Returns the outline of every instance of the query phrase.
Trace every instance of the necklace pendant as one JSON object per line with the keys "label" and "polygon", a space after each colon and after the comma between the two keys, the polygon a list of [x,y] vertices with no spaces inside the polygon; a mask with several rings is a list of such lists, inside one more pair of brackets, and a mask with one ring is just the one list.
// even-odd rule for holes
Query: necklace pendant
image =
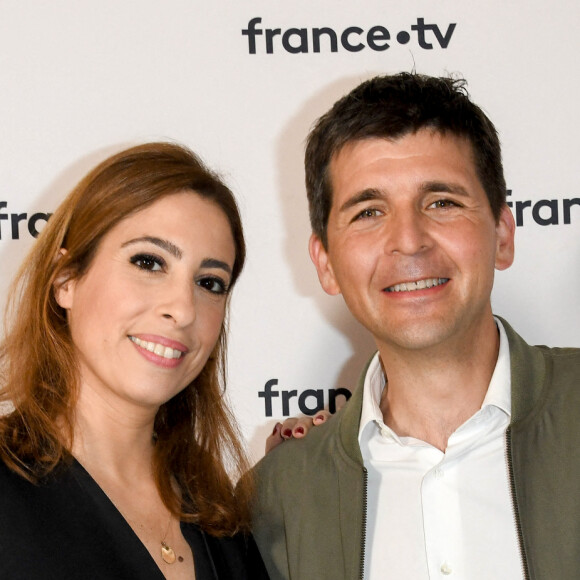
{"label": "necklace pendant", "polygon": [[161,554],[162,558],[166,563],[171,564],[175,562],[176,556],[174,550],[164,542],[161,542]]}

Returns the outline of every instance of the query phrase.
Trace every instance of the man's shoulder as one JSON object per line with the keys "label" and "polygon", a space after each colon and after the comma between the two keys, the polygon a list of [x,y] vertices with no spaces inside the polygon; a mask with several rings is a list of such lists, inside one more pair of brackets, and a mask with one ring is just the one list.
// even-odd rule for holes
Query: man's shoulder
{"label": "man's shoulder", "polygon": [[568,361],[572,364],[578,364],[580,361],[580,348],[572,347],[551,347],[543,345],[536,345],[536,347],[542,351],[548,356],[556,360],[560,360],[564,362],[568,362]]}
{"label": "man's shoulder", "polygon": [[295,474],[301,471],[310,470],[315,465],[327,462],[340,446],[339,435],[339,428],[342,417],[339,412],[322,425],[311,429],[306,437],[302,439],[293,439],[286,441],[279,445],[258,462],[255,468],[256,474],[261,477],[268,473],[273,472],[279,475],[287,472]]}
{"label": "man's shoulder", "polygon": [[560,366],[568,366],[572,368],[578,369],[580,362],[580,348],[574,347],[557,347],[540,344],[534,345],[530,345],[510,327],[509,331],[510,341],[510,349],[514,349],[519,355],[524,354],[523,359],[540,359],[546,364],[550,364]]}
{"label": "man's shoulder", "polygon": [[[362,462],[358,440],[358,434],[362,402],[363,388],[361,380],[350,399],[343,408],[333,415],[327,422],[322,425],[311,429],[305,438],[289,440],[279,445],[257,464],[256,471],[259,475],[265,472],[273,470],[279,473],[288,469],[295,473],[300,470],[309,470],[316,466],[322,468],[329,463],[344,462],[348,464],[357,465]],[[363,377],[368,367],[368,363],[363,371]]]}
{"label": "man's shoulder", "polygon": [[510,327],[507,322],[502,320],[505,329],[509,339],[512,389],[512,420],[514,424],[530,416],[547,402],[553,405],[560,405],[562,402],[576,400],[580,403],[580,391],[577,387],[580,381],[580,349],[576,348],[550,347],[543,345],[530,345]]}
{"label": "man's shoulder", "polygon": [[576,388],[580,382],[580,348],[564,347],[548,347],[540,345],[536,347],[543,353],[546,361],[546,374],[547,382],[560,388],[567,385],[580,394],[580,390]]}
{"label": "man's shoulder", "polygon": [[[253,472],[256,477],[256,498],[253,516],[253,532],[272,578],[307,577],[337,577],[329,568],[327,576],[320,573],[321,568],[326,570],[328,561],[342,570],[343,553],[340,549],[343,538],[338,518],[343,518],[352,528],[353,547],[348,549],[349,554],[360,545],[360,537],[364,481],[362,459],[358,462],[348,452],[349,446],[358,449],[358,429],[352,429],[350,417],[358,411],[351,398],[345,407],[323,425],[312,429],[304,439],[286,441],[273,450],[257,464]],[[331,560],[324,560],[320,550],[320,538],[324,538],[323,552],[333,552]],[[356,555],[348,561],[358,563]],[[335,556],[333,550],[340,550]]]}
{"label": "man's shoulder", "polygon": [[577,367],[580,361],[580,348],[572,347],[553,347],[541,344],[535,345],[530,345],[503,319],[498,317],[502,323],[508,337],[512,364],[521,360],[532,362],[535,358],[538,362],[554,361],[558,364],[568,364]]}
{"label": "man's shoulder", "polygon": [[580,390],[578,387],[580,384],[580,348],[564,347],[550,347],[539,345],[535,347],[543,355],[545,365],[542,378],[543,388],[546,394],[550,393],[572,401],[571,396],[580,404]]}

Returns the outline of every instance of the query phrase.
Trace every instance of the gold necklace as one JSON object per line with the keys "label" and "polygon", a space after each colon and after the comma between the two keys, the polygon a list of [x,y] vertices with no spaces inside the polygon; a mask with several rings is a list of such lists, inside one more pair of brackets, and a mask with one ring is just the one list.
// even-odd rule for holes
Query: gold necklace
{"label": "gold necklace", "polygon": [[[165,541],[161,540],[161,554],[162,558],[166,563],[170,564],[174,563],[176,559],[176,555],[174,551],[171,547],[167,545]],[[182,561],[182,557],[180,557],[180,561]]]}
{"label": "gold necklace", "polygon": [[179,556],[177,557],[174,550],[167,544],[165,540],[169,531],[169,529],[171,522],[172,516],[170,513],[170,517],[166,531],[161,542],[161,554],[162,558],[165,562],[169,564],[173,564],[177,559],[179,562],[183,562],[183,557]]}

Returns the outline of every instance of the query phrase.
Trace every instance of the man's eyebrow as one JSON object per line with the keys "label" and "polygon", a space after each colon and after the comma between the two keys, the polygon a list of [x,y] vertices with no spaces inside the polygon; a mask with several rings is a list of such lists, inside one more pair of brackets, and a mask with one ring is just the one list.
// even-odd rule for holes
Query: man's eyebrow
{"label": "man's eyebrow", "polygon": [[232,270],[229,264],[220,260],[212,258],[207,258],[202,261],[202,267],[209,268],[217,268],[222,269],[231,275]]}
{"label": "man's eyebrow", "polygon": [[384,197],[378,189],[369,188],[363,190],[355,195],[346,200],[339,208],[339,212],[343,212],[348,210],[357,205],[364,202],[378,199],[382,199]]}
{"label": "man's eyebrow", "polygon": [[[420,190],[424,193],[435,192],[456,194],[462,196],[469,196],[469,192],[463,186],[456,183],[450,182],[433,180],[424,182],[420,186]],[[339,212],[344,212],[361,203],[384,198],[384,194],[379,189],[373,188],[367,188],[348,199],[339,207]]]}
{"label": "man's eyebrow", "polygon": [[420,189],[425,193],[433,192],[450,193],[456,194],[462,196],[468,196],[469,192],[461,185],[452,182],[436,181],[427,181],[422,183]]}
{"label": "man's eyebrow", "polygon": [[175,257],[181,259],[183,254],[179,247],[178,247],[170,241],[152,236],[143,236],[138,238],[132,239],[122,244],[122,247],[126,247],[130,245],[139,243],[143,242],[147,242],[155,245],[163,249]]}

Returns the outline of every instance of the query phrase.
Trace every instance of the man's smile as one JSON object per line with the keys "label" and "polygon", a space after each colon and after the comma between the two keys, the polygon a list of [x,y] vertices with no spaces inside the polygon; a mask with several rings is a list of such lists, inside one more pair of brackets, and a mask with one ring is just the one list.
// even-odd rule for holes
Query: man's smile
{"label": "man's smile", "polygon": [[386,292],[409,292],[426,289],[433,287],[438,286],[445,283],[450,280],[447,278],[429,278],[415,281],[411,281],[397,284],[394,285],[385,289]]}

